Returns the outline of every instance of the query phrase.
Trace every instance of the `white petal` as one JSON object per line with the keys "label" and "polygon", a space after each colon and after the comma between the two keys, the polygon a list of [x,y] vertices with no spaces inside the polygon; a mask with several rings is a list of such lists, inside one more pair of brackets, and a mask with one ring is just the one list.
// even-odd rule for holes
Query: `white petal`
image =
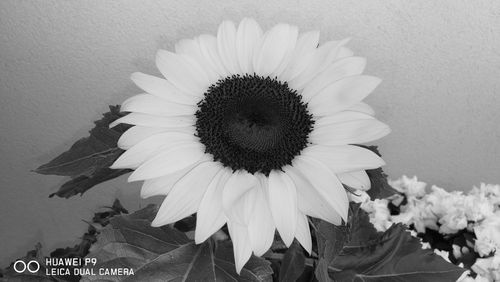
{"label": "white petal", "polygon": [[293,167],[297,168],[300,172],[314,188],[337,212],[345,221],[347,221],[348,209],[348,200],[346,192],[343,186],[334,173],[324,164],[312,158],[301,155],[295,157],[293,163]]}
{"label": "white petal", "polygon": [[289,28],[290,28],[289,34],[287,39],[288,43],[287,49],[288,49],[281,63],[276,70],[273,71],[272,76],[273,77],[280,77],[280,76],[288,67],[294,60],[293,54],[297,41],[299,32],[298,31],[298,27],[294,26],[290,26]]}
{"label": "white petal", "polygon": [[246,226],[236,223],[228,222],[228,229],[231,239],[233,243],[234,257],[235,261],[236,271],[239,274],[241,270],[250,258],[252,253],[252,250],[249,242],[247,230]]}
{"label": "white petal", "polygon": [[[376,140],[390,133],[390,129],[387,125],[368,115],[360,113],[346,111],[341,113],[318,120],[318,124],[316,124],[314,130],[310,133],[309,141],[314,144],[325,145],[333,145],[362,144]],[[342,118],[349,116],[353,117],[349,119],[341,120]]]}
{"label": "white petal", "polygon": [[292,58],[290,62],[284,71],[280,74],[279,79],[283,81],[289,81],[296,77],[299,74],[304,71],[309,64],[316,48],[317,48],[319,40],[319,31],[309,31],[311,32],[306,32],[299,35],[296,45],[291,57]]}
{"label": "white petal", "polygon": [[[236,200],[231,207],[227,209],[224,206],[224,212],[228,220],[242,224],[247,226],[249,223],[251,218],[254,217],[253,211],[257,201],[259,183],[253,187]],[[226,193],[226,191],[223,192]]]}
{"label": "white petal", "polygon": [[120,110],[124,112],[135,112],[149,114],[153,115],[168,116],[190,115],[194,115],[197,109],[196,105],[187,105],[171,102],[164,100],[152,95],[148,94],[140,94],[132,97],[124,101],[121,106]]}
{"label": "white petal", "polygon": [[151,225],[155,227],[173,223],[196,212],[203,196],[209,184],[221,167],[218,163],[212,162],[203,162],[191,170],[183,177],[176,182],[160,207],[156,216]]}
{"label": "white petal", "polygon": [[183,144],[194,144],[197,142],[197,138],[192,134],[187,134],[179,132],[166,132],[162,133],[159,133],[143,140],[126,151],[114,162],[110,168],[114,169],[125,168],[136,168],[156,154],[173,146]]}
{"label": "white petal", "polygon": [[165,78],[181,90],[190,95],[197,97],[203,97],[204,93],[211,83],[206,74],[200,66],[200,65],[190,58],[184,55],[177,54],[164,50],[158,50],[156,58],[156,63],[158,68]]}
{"label": "white petal", "polygon": [[269,195],[269,203],[274,221],[277,229],[287,248],[293,241],[295,233],[297,220],[296,216],[297,212],[297,198],[295,185],[291,178],[281,171],[272,170],[269,176],[269,187],[268,191]]}
{"label": "white petal", "polygon": [[308,253],[311,254],[312,248],[312,242],[310,230],[308,221],[307,216],[299,211],[297,211],[297,223],[296,227],[295,236],[297,240]]}
{"label": "white petal", "polygon": [[352,145],[336,146],[331,146],[313,145],[304,149],[301,154],[308,157],[316,159],[327,165],[329,169],[335,173],[339,173],[360,170],[374,169],[385,165],[385,162],[375,153],[367,149],[357,146]]}
{"label": "white petal", "polygon": [[239,24],[236,36],[236,48],[238,59],[239,65],[241,69],[242,73],[253,74],[254,71],[253,66],[253,61],[254,51],[256,47],[260,45],[260,42],[263,32],[261,28],[257,22],[253,19],[248,18],[244,18]]}
{"label": "white petal", "polygon": [[321,117],[316,120],[314,126],[315,124],[315,129],[319,128],[333,124],[337,124],[346,122],[355,121],[372,120],[376,119],[373,116],[362,113],[361,113],[354,111],[346,110],[348,111],[342,111],[325,117]]}
{"label": "white petal", "polygon": [[198,99],[194,97],[183,92],[168,81],[164,79],[154,76],[138,72],[136,72],[131,75],[131,80],[140,88],[149,93],[165,100],[181,104],[190,105],[195,105]]}
{"label": "white petal", "polygon": [[221,77],[225,77],[230,75],[230,73],[224,66],[218,52],[217,47],[217,39],[214,35],[204,34],[196,38],[199,44],[201,53],[211,64],[214,69],[219,75]]}
{"label": "white petal", "polygon": [[194,126],[195,120],[193,115],[183,116],[175,116],[171,117],[161,116],[139,113],[130,113],[116,120],[110,124],[110,128],[122,123],[126,124],[137,125],[148,127],[167,128],[183,128],[187,127]]}
{"label": "white petal", "polygon": [[246,197],[242,197],[248,192],[251,192],[252,188],[256,187],[259,184],[255,176],[243,170],[238,171],[234,172],[225,184],[223,192],[223,206],[226,216],[232,220],[239,221],[242,225],[247,223],[248,218],[241,218],[244,214],[243,215],[240,213],[246,213],[245,208],[250,208],[249,206],[247,207],[246,204],[250,205],[251,199],[252,194]]}
{"label": "white petal", "polygon": [[354,55],[354,52],[348,48],[344,46],[341,46],[337,54],[336,59],[344,58],[346,57],[350,57]]}
{"label": "white petal", "polygon": [[278,24],[264,34],[261,44],[255,52],[253,61],[254,69],[257,74],[265,77],[271,75],[275,76],[279,73],[279,69],[291,53],[292,52],[296,42],[298,34],[297,28],[286,24]]}
{"label": "white petal", "polygon": [[202,243],[223,226],[226,222],[226,218],[223,211],[222,204],[223,189],[226,181],[228,180],[232,173],[232,171],[225,169],[221,169],[217,175],[212,179],[198,208],[196,225],[195,236],[195,240],[196,244]]}
{"label": "white petal", "polygon": [[375,112],[373,108],[367,104],[363,102],[359,102],[348,109],[345,111],[351,111],[358,112],[373,116],[375,115]]}
{"label": "white petal", "polygon": [[173,173],[183,169],[201,160],[205,155],[204,150],[204,146],[195,142],[194,144],[182,145],[175,146],[161,153],[150,159],[140,166],[131,174],[128,180],[129,182],[154,178]]}
{"label": "white petal", "polygon": [[312,217],[319,218],[337,225],[341,224],[342,220],[339,214],[327,199],[328,198],[323,197],[302,174],[298,169],[290,166],[288,166],[283,169],[287,175],[291,177],[295,184],[297,193],[297,201],[298,209],[303,213]]}
{"label": "white petal", "polygon": [[184,39],[180,41],[175,44],[175,52],[178,54],[182,54],[187,56],[191,58],[199,64],[201,68],[205,71],[210,82],[213,83],[217,82],[221,77],[218,72],[217,68],[213,63],[210,57],[205,56],[201,51],[201,47],[199,42],[196,38],[194,39]]}
{"label": "white petal", "polygon": [[307,83],[302,93],[305,100],[309,100],[317,94],[323,89],[330,84],[343,78],[354,75],[358,75],[362,73],[366,65],[366,59],[361,57],[350,57],[338,60],[333,63],[325,70],[314,77],[311,81]]}
{"label": "white petal", "polygon": [[267,178],[261,174],[259,178],[260,182],[260,186],[253,189],[256,193],[255,197],[255,201],[248,224],[248,228],[249,240],[253,251],[256,256],[261,256],[269,250],[274,240],[274,236],[276,228],[272,218],[271,212],[268,204],[267,191],[268,189]]}
{"label": "white petal", "polygon": [[302,90],[308,82],[318,74],[325,70],[331,63],[337,59],[338,54],[341,47],[349,41],[349,39],[338,41],[330,41],[323,44],[316,49],[313,54],[308,63],[308,65],[299,75],[289,82],[289,85],[294,89],[298,90]]}
{"label": "white petal", "polygon": [[220,24],[217,35],[217,47],[219,55],[223,64],[228,71],[232,74],[242,73],[238,63],[238,58],[236,52],[236,27],[232,21],[225,21]]}
{"label": "white petal", "polygon": [[380,79],[372,76],[358,75],[347,77],[331,84],[322,90],[310,100],[309,105],[314,115],[319,116],[327,115],[347,109],[358,103],[371,93],[378,85],[381,81]]}
{"label": "white petal", "polygon": [[346,172],[337,174],[337,176],[342,183],[348,186],[359,190],[366,191],[370,189],[371,185],[370,180],[365,170],[362,170],[358,171]]}
{"label": "white petal", "polygon": [[126,150],[130,148],[141,141],[149,137],[158,133],[159,133],[171,130],[167,128],[143,127],[145,126],[133,126],[122,134],[117,142],[117,146],[122,149]]}
{"label": "white petal", "polygon": [[213,64],[210,58],[206,56],[202,53],[201,48],[197,39],[182,39],[176,43],[175,47],[176,53],[188,56],[199,64],[206,74],[210,82],[214,83],[220,79],[220,76],[216,68]]}
{"label": "white petal", "polygon": [[147,198],[152,196],[163,195],[167,195],[171,190],[175,183],[189,172],[201,162],[198,162],[182,170],[163,176],[156,178],[145,180],[141,188],[140,194],[142,198]]}
{"label": "white petal", "polygon": [[366,192],[362,191],[354,191],[348,193],[348,197],[350,202],[359,203],[364,203],[368,201],[370,201],[370,197]]}

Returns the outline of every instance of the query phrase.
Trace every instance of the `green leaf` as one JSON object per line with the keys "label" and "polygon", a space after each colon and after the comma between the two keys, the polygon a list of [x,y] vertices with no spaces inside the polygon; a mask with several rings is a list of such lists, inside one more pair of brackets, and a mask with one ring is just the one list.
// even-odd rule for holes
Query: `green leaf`
{"label": "green leaf", "polygon": [[63,153],[48,163],[39,167],[34,171],[41,174],[52,175],[68,176],[73,179],[63,184],[59,191],[50,195],[51,197],[55,195],[67,198],[80,193],[81,194],[100,183],[129,172],[131,171],[126,169],[114,170],[108,168],[124,151],[117,147],[117,142],[122,133],[131,126],[125,125],[119,125],[113,128],[109,128],[109,124],[115,120],[126,114],[120,112],[119,106],[110,106],[110,112],[105,113],[102,119],[95,122],[95,127],[90,132],[90,136],[80,139],[67,151]]}
{"label": "green leaf", "polygon": [[279,276],[279,281],[295,281],[301,276],[305,269],[305,255],[303,250],[299,243],[295,239],[294,241],[285,253],[281,264]]}
{"label": "green leaf", "polygon": [[178,221],[174,224],[174,227],[180,231],[185,232],[187,232],[195,230],[196,224],[196,214],[190,216],[185,218]]}
{"label": "green leaf", "polygon": [[[464,271],[464,269],[447,262],[431,250],[423,250],[419,239],[412,237],[403,225],[395,224],[377,238],[364,242],[359,240],[347,243],[340,254],[335,258],[330,267],[330,274],[334,280],[343,281],[399,281],[403,282],[410,281],[437,281],[456,281]],[[361,232],[361,229],[356,232]]]}
{"label": "green leaf", "polygon": [[[36,273],[31,273],[27,271],[23,273],[17,273],[13,268],[13,263],[5,270],[0,269],[0,281],[80,281],[81,276],[75,272],[75,268],[79,268],[79,266],[66,265],[62,266],[48,266],[45,264],[47,257],[42,256],[41,245],[42,244],[38,243],[35,250],[29,251],[25,257],[18,259],[27,262],[34,260],[40,264],[40,270]],[[111,207],[105,207],[104,211],[95,213],[92,222],[96,224],[89,224],[87,232],[83,234],[79,243],[71,247],[58,248],[50,253],[50,258],[60,258],[64,259],[69,258],[84,258],[89,252],[91,245],[97,241],[96,236],[99,232],[98,229],[107,225],[112,217],[128,212],[121,204],[117,198]],[[70,274],[58,275],[53,273],[59,273],[57,269],[69,270]]]}
{"label": "green leaf", "polygon": [[394,225],[384,233],[378,232],[369,221],[369,215],[360,208],[359,204],[351,203],[349,213],[349,223],[343,226],[334,226],[323,221],[316,222],[315,227],[318,249],[318,264],[315,271],[316,278],[320,281],[455,281],[465,270],[443,260],[440,256],[435,255],[431,250],[422,250],[419,239],[412,237],[403,225]]}
{"label": "green leaf", "polygon": [[341,226],[337,226],[321,220],[316,220],[316,227],[315,231],[318,251],[318,264],[315,270],[316,278],[320,281],[330,281],[328,271],[329,266],[333,260],[339,253],[349,236],[349,228],[347,225]]}
{"label": "green leaf", "polygon": [[346,242],[342,248],[347,245],[357,245],[376,240],[381,236],[382,232],[378,232],[370,221],[368,213],[361,209],[360,204],[350,203],[350,213],[351,215],[349,223],[349,235],[348,242]]}
{"label": "green leaf", "polygon": [[64,281],[55,276],[47,276],[46,273],[45,259],[42,253],[42,248],[40,243],[37,243],[34,250],[27,252],[26,256],[18,259],[15,261],[21,260],[27,263],[33,260],[38,262],[40,267],[36,273],[30,273],[29,271],[25,271],[21,273],[17,273],[14,269],[14,263],[4,270],[0,270],[0,281],[19,282],[31,282],[29,281],[38,282],[43,282]]}
{"label": "green leaf", "polygon": [[64,183],[57,192],[50,194],[49,197],[53,197],[55,195],[59,197],[68,198],[78,194],[82,194],[96,185],[111,179],[115,178],[132,171],[127,169],[121,169],[115,170],[107,168],[103,168],[98,170],[90,176],[85,176],[83,175],[71,180]]}
{"label": "green leaf", "polygon": [[[366,170],[366,171],[370,179],[371,184],[371,188],[367,192],[371,199],[380,198],[386,198],[393,195],[399,193],[395,190],[389,185],[387,179],[387,175],[383,172],[382,168],[376,168],[378,169]],[[381,156],[378,150],[377,146],[371,146],[357,145],[370,150],[375,153],[379,156]]]}
{"label": "green leaf", "polygon": [[116,198],[111,207],[106,207],[105,206],[106,210],[100,212],[96,212],[93,217],[92,220],[93,223],[97,223],[101,225],[103,227],[107,225],[112,217],[122,214],[128,214],[129,212],[122,206],[121,202],[117,199]]}
{"label": "green leaf", "polygon": [[83,277],[83,281],[199,281],[270,281],[272,272],[268,262],[260,258],[252,257],[242,270],[240,275],[236,274],[231,243],[227,241],[222,242],[216,246],[210,241],[197,245],[183,233],[169,226],[151,227],[151,221],[157,210],[157,206],[151,205],[131,215],[115,216],[110,220],[110,224],[102,230],[88,257],[97,259],[98,263],[95,268],[111,269],[119,267],[132,269],[134,275],[117,276],[107,275],[100,276],[97,270],[95,270],[96,275],[88,275]]}
{"label": "green leaf", "polygon": [[217,246],[214,259],[216,277],[216,281],[266,281],[272,281],[272,275],[273,273],[269,262],[262,258],[254,256],[252,256],[242,269],[239,275],[236,273],[235,268],[232,243],[228,240],[223,242]]}
{"label": "green leaf", "polygon": [[[377,232],[369,222],[368,215],[361,210],[359,204],[351,203],[349,207],[349,221],[347,224],[340,226],[336,226],[325,221],[317,219],[312,220],[316,237],[318,253],[318,264],[315,270],[316,278],[320,281],[331,281],[329,274],[329,269],[332,262],[341,251],[344,246],[352,237],[373,236],[373,232]],[[355,240],[359,240],[362,238],[354,239]]]}

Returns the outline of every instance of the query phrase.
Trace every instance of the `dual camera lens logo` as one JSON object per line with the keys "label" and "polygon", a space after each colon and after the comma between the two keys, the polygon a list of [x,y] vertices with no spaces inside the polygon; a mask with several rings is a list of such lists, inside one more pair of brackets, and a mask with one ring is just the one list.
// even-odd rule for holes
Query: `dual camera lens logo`
{"label": "dual camera lens logo", "polygon": [[40,268],[40,265],[37,261],[33,260],[32,260],[27,263],[21,260],[19,260],[15,262],[13,267],[16,272],[18,273],[22,273],[26,271],[30,272],[31,273],[36,273],[38,272]]}

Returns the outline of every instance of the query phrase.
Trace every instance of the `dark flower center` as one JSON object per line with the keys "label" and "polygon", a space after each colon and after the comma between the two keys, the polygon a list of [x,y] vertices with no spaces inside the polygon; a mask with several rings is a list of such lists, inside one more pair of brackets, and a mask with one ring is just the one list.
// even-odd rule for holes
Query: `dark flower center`
{"label": "dark flower center", "polygon": [[307,105],[302,102],[301,97],[296,91],[289,88],[287,84],[268,77],[266,78],[255,75],[236,75],[218,81],[208,89],[203,100],[198,103],[196,126],[197,135],[206,148],[206,153],[213,155],[213,159],[234,170],[244,169],[251,173],[260,172],[266,175],[272,170],[281,168],[290,163],[308,144],[308,135],[312,130],[314,122],[307,109]]}

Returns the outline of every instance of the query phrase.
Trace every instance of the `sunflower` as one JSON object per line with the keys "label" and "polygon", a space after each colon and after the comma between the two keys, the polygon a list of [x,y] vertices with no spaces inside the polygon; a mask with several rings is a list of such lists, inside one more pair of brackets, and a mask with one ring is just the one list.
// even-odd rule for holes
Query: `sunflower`
{"label": "sunflower", "polygon": [[[114,122],[112,126],[121,123],[134,125],[120,137],[118,146],[126,150],[111,167],[135,169],[128,181],[144,181],[140,196],[166,195],[152,224],[158,226],[172,223],[197,212],[195,241],[200,244],[226,224],[233,242],[236,269],[240,271],[252,253],[260,257],[271,247],[276,229],[287,247],[295,239],[310,253],[312,245],[307,215],[338,225],[347,219],[350,193],[353,189],[366,190],[371,186],[365,170],[384,166],[383,160],[371,151],[356,145],[381,138],[390,132],[390,128],[373,117],[373,109],[361,101],[376,88],[381,79],[362,74],[367,60],[356,56],[344,46],[349,40],[331,41],[319,45],[319,31],[299,33],[297,26],[279,24],[264,32],[254,19],[243,19],[237,27],[233,22],[225,21],[220,25],[216,36],[204,34],[194,38],[181,40],[175,46],[175,52],[159,50],[156,57],[156,64],[164,79],[138,72],[131,75],[132,81],[145,92],[123,101],[121,110],[130,113]],[[348,192],[343,185],[350,187]]]}

